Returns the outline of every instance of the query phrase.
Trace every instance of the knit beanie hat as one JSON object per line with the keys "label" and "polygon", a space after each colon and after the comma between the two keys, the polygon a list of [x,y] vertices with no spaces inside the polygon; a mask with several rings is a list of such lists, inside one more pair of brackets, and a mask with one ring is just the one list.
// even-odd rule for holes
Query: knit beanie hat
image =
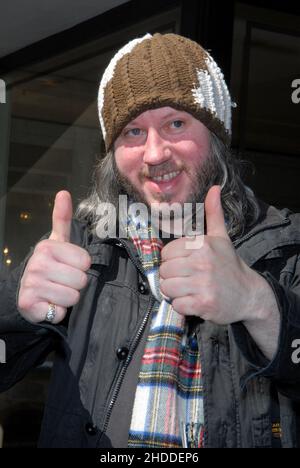
{"label": "knit beanie hat", "polygon": [[168,106],[190,113],[227,144],[231,141],[231,109],[233,105],[222,72],[208,52],[195,42],[191,40],[175,34],[162,34],[157,33],[153,35],[147,34],[144,37],[132,40],[119,50],[110,62],[103,75],[100,85],[98,99],[98,108],[101,127],[106,149],[110,150],[114,142],[126,125],[140,114],[150,109]]}

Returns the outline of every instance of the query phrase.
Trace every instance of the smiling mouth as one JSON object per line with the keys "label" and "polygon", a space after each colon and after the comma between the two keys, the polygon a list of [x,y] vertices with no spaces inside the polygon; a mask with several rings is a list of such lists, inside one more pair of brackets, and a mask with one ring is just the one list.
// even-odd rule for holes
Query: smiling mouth
{"label": "smiling mouth", "polygon": [[176,177],[181,173],[181,171],[178,171],[174,172],[168,173],[158,176],[151,177],[149,178],[155,182],[167,182],[172,180]]}

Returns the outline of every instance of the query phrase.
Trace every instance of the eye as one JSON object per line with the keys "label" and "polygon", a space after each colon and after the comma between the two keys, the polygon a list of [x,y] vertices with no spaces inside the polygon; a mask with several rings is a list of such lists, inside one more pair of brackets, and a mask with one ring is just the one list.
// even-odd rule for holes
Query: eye
{"label": "eye", "polygon": [[175,120],[171,122],[171,127],[176,129],[180,129],[184,126],[184,122],[181,120]]}
{"label": "eye", "polygon": [[140,136],[141,134],[141,129],[139,128],[132,128],[128,129],[125,129],[124,134],[126,136]]}

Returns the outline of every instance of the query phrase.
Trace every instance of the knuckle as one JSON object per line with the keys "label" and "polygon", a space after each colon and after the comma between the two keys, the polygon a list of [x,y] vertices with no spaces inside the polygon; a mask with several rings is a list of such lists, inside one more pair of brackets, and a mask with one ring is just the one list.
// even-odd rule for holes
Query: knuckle
{"label": "knuckle", "polygon": [[166,260],[168,253],[168,245],[166,245],[162,248],[161,253],[161,258],[162,262]]}
{"label": "knuckle", "polygon": [[32,274],[39,273],[44,270],[45,266],[44,262],[40,254],[38,253],[32,257],[28,263],[27,268],[27,273]]}
{"label": "knuckle", "polygon": [[165,263],[162,263],[159,269],[160,278],[162,279],[166,277],[166,267]]}
{"label": "knuckle", "polygon": [[29,274],[31,273],[27,274],[23,281],[22,285],[24,289],[25,289],[29,292],[33,291],[38,289],[39,285],[37,280],[36,279],[34,274]]}
{"label": "knuckle", "polygon": [[25,270],[27,278],[28,279],[33,276],[37,275],[42,276],[49,270],[49,259],[47,259],[44,253],[39,251],[33,255],[29,261]]}
{"label": "knuckle", "polygon": [[67,309],[66,307],[58,306],[56,311],[56,315],[54,320],[53,323],[57,324],[61,322],[65,317],[67,313]]}
{"label": "knuckle", "polygon": [[169,285],[170,284],[166,281],[168,280],[163,280],[162,282],[161,280],[160,287],[160,291],[166,296],[168,296],[171,292]]}
{"label": "knuckle", "polygon": [[44,254],[46,255],[50,253],[50,241],[47,239],[41,241],[36,245],[35,250],[35,252],[39,252]]}
{"label": "knuckle", "polygon": [[20,293],[18,299],[18,308],[25,311],[29,311],[32,307],[34,303],[34,299],[32,294],[30,292],[20,291]]}
{"label": "knuckle", "polygon": [[71,294],[70,295],[70,305],[74,305],[78,303],[80,299],[80,292],[76,290],[72,290]]}
{"label": "knuckle", "polygon": [[89,269],[91,265],[91,258],[89,254],[84,250],[83,251],[81,258],[81,263],[83,271],[85,271]]}
{"label": "knuckle", "polygon": [[177,313],[181,313],[184,314],[185,312],[185,310],[184,303],[178,299],[174,299],[172,303],[172,305],[174,309]]}
{"label": "knuckle", "polygon": [[80,289],[82,289],[86,286],[88,282],[88,278],[87,274],[83,273],[82,273],[79,284]]}
{"label": "knuckle", "polygon": [[38,272],[37,263],[35,258],[32,258],[28,263],[25,270],[24,269],[23,279],[23,283],[26,284],[27,284],[31,276]]}

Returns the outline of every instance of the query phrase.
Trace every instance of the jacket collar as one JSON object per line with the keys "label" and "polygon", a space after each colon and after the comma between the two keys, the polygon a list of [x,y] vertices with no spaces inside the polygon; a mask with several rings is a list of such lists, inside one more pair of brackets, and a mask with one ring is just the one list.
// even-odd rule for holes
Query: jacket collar
{"label": "jacket collar", "polygon": [[288,246],[300,245],[300,215],[294,214],[287,209],[279,210],[273,206],[268,205],[259,201],[261,213],[258,222],[252,227],[241,237],[235,240],[233,244],[239,254],[246,262],[250,267],[261,258],[265,256],[272,251]]}

